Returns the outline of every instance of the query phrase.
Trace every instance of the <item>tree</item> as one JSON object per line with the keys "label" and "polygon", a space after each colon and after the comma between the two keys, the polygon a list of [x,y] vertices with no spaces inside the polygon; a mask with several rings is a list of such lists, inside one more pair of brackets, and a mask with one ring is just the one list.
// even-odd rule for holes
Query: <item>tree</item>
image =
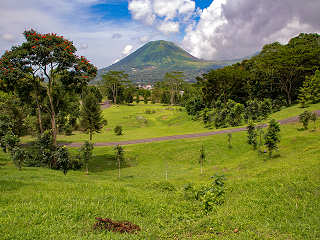
{"label": "tree", "polygon": [[306,76],[306,78],[304,82],[303,81],[303,85],[300,89],[300,93],[298,97],[299,99],[300,104],[301,102],[302,107],[304,107],[309,104],[312,103],[312,104],[320,102],[320,71],[318,70],[317,69],[314,76]]}
{"label": "tree", "polygon": [[253,146],[254,150],[256,150],[257,144],[257,134],[254,122],[251,120],[250,119],[247,127],[248,139],[248,143]]}
{"label": "tree", "polygon": [[206,157],[205,148],[204,150],[204,146],[203,144],[200,150],[200,156],[199,160],[200,166],[200,171],[202,175],[203,172],[203,167]]}
{"label": "tree", "polygon": [[85,141],[83,145],[81,146],[80,151],[80,155],[83,160],[85,164],[86,172],[87,175],[88,173],[88,162],[91,160],[92,156],[93,148],[93,144],[88,142],[89,141]]}
{"label": "tree", "polygon": [[273,150],[278,149],[278,145],[277,145],[280,141],[280,125],[276,120],[272,119],[269,123],[269,125],[266,133],[264,138],[266,147],[267,147],[269,152],[269,156],[271,159]]}
{"label": "tree", "polygon": [[26,41],[19,46],[12,47],[11,51],[7,51],[2,57],[0,63],[0,77],[6,86],[13,88],[20,79],[30,79],[27,77],[31,76],[32,81],[36,81],[36,85],[40,84],[45,88],[49,103],[49,110],[50,114],[53,139],[53,143],[56,147],[57,128],[56,125],[56,114],[54,104],[54,91],[57,85],[57,81],[60,80],[62,85],[68,89],[75,89],[80,90],[88,84],[89,80],[95,77],[97,70],[84,56],[79,57],[75,55],[76,49],[71,41],[67,40],[62,36],[57,36],[55,33],[41,34],[32,29],[24,32]]}
{"label": "tree", "polygon": [[116,103],[117,105],[118,101],[119,90],[123,84],[128,82],[128,74],[127,74],[122,71],[110,71],[102,75],[102,79],[100,83],[100,84],[105,90],[106,91],[110,90],[112,94],[112,100],[115,105]]}
{"label": "tree", "polygon": [[167,72],[164,77],[164,81],[168,86],[170,93],[170,104],[173,105],[176,103],[175,100],[175,95],[178,94],[181,89],[183,81],[184,76],[182,72],[174,71],[172,72]]}
{"label": "tree", "polygon": [[119,145],[118,145],[114,148],[115,152],[115,160],[117,161],[118,167],[118,179],[120,179],[121,174],[120,169],[121,171],[121,162],[125,161],[124,160],[124,152],[123,148]]}
{"label": "tree", "polygon": [[231,142],[232,137],[232,133],[228,133],[227,137],[228,135],[228,146],[231,150],[232,147]]}
{"label": "tree", "polygon": [[100,132],[103,127],[104,120],[102,114],[101,108],[99,104],[98,99],[90,92],[83,94],[82,104],[80,112],[80,116],[81,120],[80,121],[81,125],[84,130],[89,132],[89,138],[91,142],[93,133],[100,133]]}

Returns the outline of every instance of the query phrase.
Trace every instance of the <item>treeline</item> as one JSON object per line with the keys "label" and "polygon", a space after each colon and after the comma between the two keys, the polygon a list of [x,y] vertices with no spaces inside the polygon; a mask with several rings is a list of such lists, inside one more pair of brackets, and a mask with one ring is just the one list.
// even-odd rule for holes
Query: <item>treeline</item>
{"label": "treeline", "polygon": [[256,120],[260,120],[265,118],[271,113],[278,110],[283,106],[288,106],[295,102],[314,103],[319,102],[319,73],[316,73],[320,66],[320,34],[300,34],[299,36],[292,39],[287,44],[283,45],[277,42],[271,44],[265,45],[260,53],[250,59],[221,69],[213,70],[197,78],[197,86],[202,94],[192,96],[186,104],[188,114],[202,118],[205,123],[212,122],[217,127],[236,126],[249,119]]}

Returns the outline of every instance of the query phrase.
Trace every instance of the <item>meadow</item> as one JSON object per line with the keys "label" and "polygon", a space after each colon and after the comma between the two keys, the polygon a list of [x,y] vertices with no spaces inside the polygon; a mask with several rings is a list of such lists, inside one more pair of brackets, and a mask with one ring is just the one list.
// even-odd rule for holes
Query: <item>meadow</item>
{"label": "meadow", "polygon": [[[70,171],[65,177],[62,172],[43,168],[24,168],[20,171],[16,169],[8,155],[0,152],[0,227],[1,239],[171,239],[320,239],[320,146],[320,132],[318,119],[317,130],[312,131],[313,123],[310,124],[310,130],[301,131],[301,124],[295,123],[281,126],[281,144],[271,160],[265,154],[256,152],[247,143],[246,132],[232,133],[232,149],[228,147],[226,134],[217,135],[203,138],[188,139],[124,146],[127,165],[122,167],[120,181],[112,147],[95,147],[93,158],[89,165],[89,175],[85,175],[84,171]],[[187,184],[202,185],[213,180],[209,178],[217,173],[225,175],[226,199],[225,203],[209,212],[205,212],[201,203],[194,199],[186,197],[184,189]],[[132,235],[97,231],[92,228],[96,217],[107,217],[116,220],[127,220],[139,225],[142,230],[137,234]],[[108,120],[112,127],[113,121],[111,116],[116,111],[122,112],[115,119],[127,121],[124,117],[133,113],[125,113],[122,108],[135,109],[129,106],[108,109],[103,112],[110,115]],[[203,144],[206,152],[205,171],[200,175],[199,150]],[[276,113],[287,118],[294,110],[289,109],[287,113]],[[132,125],[132,133],[137,130]],[[142,133],[138,137],[149,136]],[[79,151],[73,147],[73,153]]]}
{"label": "meadow", "polygon": [[[93,142],[105,142],[120,141],[149,138],[184,134],[199,133],[218,130],[214,129],[205,128],[203,122],[192,120],[191,116],[188,116],[184,108],[180,107],[167,106],[159,104],[149,104],[139,103],[141,104],[123,105],[114,105],[109,108],[103,110],[103,116],[109,122],[100,132],[93,135]],[[306,108],[302,108],[298,105],[294,105],[272,114],[269,118],[274,118],[278,120],[296,116],[306,110],[312,111],[320,109],[320,104],[313,104]],[[88,134],[80,131],[74,131],[72,135],[68,136],[62,134],[58,135],[58,141],[63,142],[82,142],[89,139]],[[113,130],[118,125],[123,126],[123,135],[119,136],[116,135]],[[29,136],[21,138],[24,143],[35,139],[34,137]]]}

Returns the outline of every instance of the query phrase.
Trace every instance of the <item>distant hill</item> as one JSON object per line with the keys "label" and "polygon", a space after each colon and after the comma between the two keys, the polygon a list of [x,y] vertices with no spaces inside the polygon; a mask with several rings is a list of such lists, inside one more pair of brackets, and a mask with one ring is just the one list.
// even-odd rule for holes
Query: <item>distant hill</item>
{"label": "distant hill", "polygon": [[178,46],[171,42],[161,40],[159,41],[153,41],[146,44],[134,52],[113,65],[99,70],[97,80],[101,78],[100,76],[104,73],[111,70],[120,71],[124,71],[128,74],[131,81],[137,83],[151,83],[163,80],[165,73],[171,71],[183,71],[186,77],[185,80],[191,82],[195,81],[195,77],[212,69],[220,68],[234,63],[241,60],[221,61],[207,61],[196,58]]}

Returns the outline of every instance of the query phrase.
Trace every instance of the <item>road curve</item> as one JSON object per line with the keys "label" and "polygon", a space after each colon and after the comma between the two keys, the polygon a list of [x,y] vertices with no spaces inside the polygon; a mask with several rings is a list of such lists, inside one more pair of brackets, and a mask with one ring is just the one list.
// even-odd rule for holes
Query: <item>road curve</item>
{"label": "road curve", "polygon": [[[240,128],[229,129],[200,133],[189,134],[177,135],[161,137],[150,138],[133,140],[122,141],[110,142],[99,142],[94,144],[95,146],[100,147],[105,146],[126,145],[137,144],[155,142],[172,140],[181,139],[196,138],[210,136],[220,134],[229,133],[233,133],[242,131],[246,131],[248,129],[245,127],[238,127]],[[296,116],[294,117],[293,117],[277,121],[281,124],[281,125],[291,123],[298,122],[299,118],[300,117]],[[66,146],[73,147],[81,147],[83,143],[60,143]],[[319,117],[320,115],[320,110],[316,110],[318,111],[314,111]],[[264,128],[268,125],[264,124],[263,126]]]}

